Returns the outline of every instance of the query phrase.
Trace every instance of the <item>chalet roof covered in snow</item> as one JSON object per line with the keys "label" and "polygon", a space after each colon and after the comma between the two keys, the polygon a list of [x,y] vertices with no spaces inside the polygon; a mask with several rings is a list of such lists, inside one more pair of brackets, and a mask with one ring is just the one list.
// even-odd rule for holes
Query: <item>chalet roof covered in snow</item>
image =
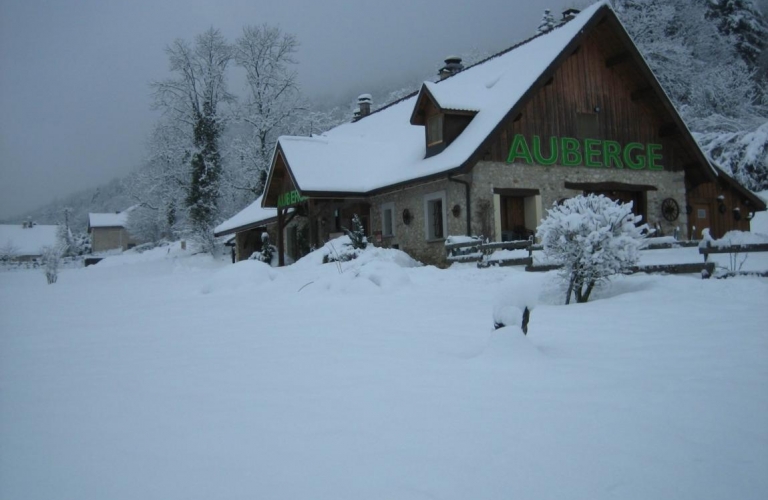
{"label": "chalet roof covered in snow", "polygon": [[214,233],[217,237],[229,234],[238,230],[242,230],[251,227],[257,227],[267,223],[277,217],[277,209],[273,208],[262,208],[262,196],[259,196],[255,201],[232,217],[225,221],[215,228]]}
{"label": "chalet roof covered in snow", "polygon": [[58,225],[35,225],[31,227],[25,227],[21,224],[7,225],[8,224],[0,225],[0,247],[13,249],[14,253],[19,256],[28,256],[41,255],[43,247],[56,245]]}
{"label": "chalet roof covered in snow", "polygon": [[[611,9],[606,1],[601,1],[584,10],[572,20],[545,34],[537,36],[509,50],[437,83],[426,82],[419,93],[371,114],[358,121],[341,125],[319,136],[309,137],[282,136],[279,140],[279,148],[285,157],[297,186],[303,193],[314,192],[367,193],[377,189],[459,168],[475,151],[514,106],[601,8]],[[415,104],[426,88],[442,109],[477,112],[463,132],[439,154],[425,159],[424,128],[409,123]]]}
{"label": "chalet roof covered in snow", "polygon": [[89,213],[89,228],[104,227],[125,227],[127,223],[129,213],[132,207],[121,212],[111,213]]}

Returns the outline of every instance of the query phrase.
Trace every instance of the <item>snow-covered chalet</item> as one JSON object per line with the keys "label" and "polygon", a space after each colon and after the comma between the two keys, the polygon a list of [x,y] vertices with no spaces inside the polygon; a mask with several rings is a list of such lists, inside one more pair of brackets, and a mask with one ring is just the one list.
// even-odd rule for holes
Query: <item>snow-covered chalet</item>
{"label": "snow-covered chalet", "polygon": [[661,234],[696,239],[706,227],[717,237],[732,229],[748,230],[751,215],[766,208],[764,202],[714,165],[706,158],[607,1],[600,2],[582,11],[567,10],[560,25],[465,69],[458,58],[448,58],[437,82],[425,82],[416,93],[372,112],[369,95],[360,96],[360,111],[353,121],[314,137],[281,136],[276,147],[263,196],[258,202],[217,228],[217,235],[237,234],[237,259],[247,258],[261,243],[257,235],[269,226],[282,256],[298,257],[349,227],[356,213],[376,245],[400,248],[425,263],[445,263],[445,238],[450,235],[481,235],[499,241],[529,238],[554,202],[583,193],[600,193],[617,200],[634,202],[634,211]]}

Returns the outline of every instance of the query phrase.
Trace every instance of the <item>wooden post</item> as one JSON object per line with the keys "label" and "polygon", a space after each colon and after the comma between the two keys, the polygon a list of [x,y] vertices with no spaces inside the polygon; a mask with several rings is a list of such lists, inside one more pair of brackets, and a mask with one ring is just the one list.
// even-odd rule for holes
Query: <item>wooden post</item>
{"label": "wooden post", "polygon": [[277,211],[278,219],[278,229],[277,234],[278,242],[278,266],[282,268],[285,264],[284,253],[284,225],[283,208],[278,207]]}
{"label": "wooden post", "polygon": [[309,227],[309,231],[310,247],[316,248],[319,246],[318,242],[317,219],[317,215],[315,211],[315,206],[313,200],[309,199],[307,202],[307,211]]}

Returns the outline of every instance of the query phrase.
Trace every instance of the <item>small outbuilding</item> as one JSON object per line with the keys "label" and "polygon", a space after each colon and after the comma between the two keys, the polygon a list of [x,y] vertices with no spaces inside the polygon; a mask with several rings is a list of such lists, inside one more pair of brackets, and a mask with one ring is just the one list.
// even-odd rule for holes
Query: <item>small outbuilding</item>
{"label": "small outbuilding", "polygon": [[92,252],[96,253],[99,252],[117,249],[124,251],[133,247],[139,242],[129,234],[126,226],[131,208],[124,211],[112,213],[89,213],[88,232],[91,236]]}

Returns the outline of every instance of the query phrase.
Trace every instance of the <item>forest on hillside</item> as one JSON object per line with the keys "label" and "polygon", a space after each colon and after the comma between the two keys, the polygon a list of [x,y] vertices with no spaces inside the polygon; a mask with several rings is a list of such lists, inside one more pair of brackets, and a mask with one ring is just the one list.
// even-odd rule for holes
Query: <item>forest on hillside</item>
{"label": "forest on hillside", "polygon": [[[170,75],[150,83],[154,107],[164,112],[147,141],[145,161],[125,178],[57,200],[21,217],[45,224],[68,222],[73,232],[85,232],[88,212],[111,212],[138,206],[131,214],[131,229],[146,241],[193,235],[211,245],[211,228],[251,202],[262,192],[271,155],[279,135],[315,135],[353,118],[354,103],[331,105],[308,101],[297,82],[298,37],[268,25],[244,27],[242,37],[229,42],[213,27],[190,41],[177,39],[168,46]],[[615,0],[612,5],[701,146],[713,161],[747,187],[756,191],[768,188],[768,1],[736,0]],[[416,90],[421,80],[435,79],[435,71],[416,81],[406,82],[397,88],[373,89],[373,102],[383,105]],[[233,70],[245,75],[247,92],[237,95],[227,88],[227,77]],[[463,54],[467,66],[485,55],[474,52]]]}

